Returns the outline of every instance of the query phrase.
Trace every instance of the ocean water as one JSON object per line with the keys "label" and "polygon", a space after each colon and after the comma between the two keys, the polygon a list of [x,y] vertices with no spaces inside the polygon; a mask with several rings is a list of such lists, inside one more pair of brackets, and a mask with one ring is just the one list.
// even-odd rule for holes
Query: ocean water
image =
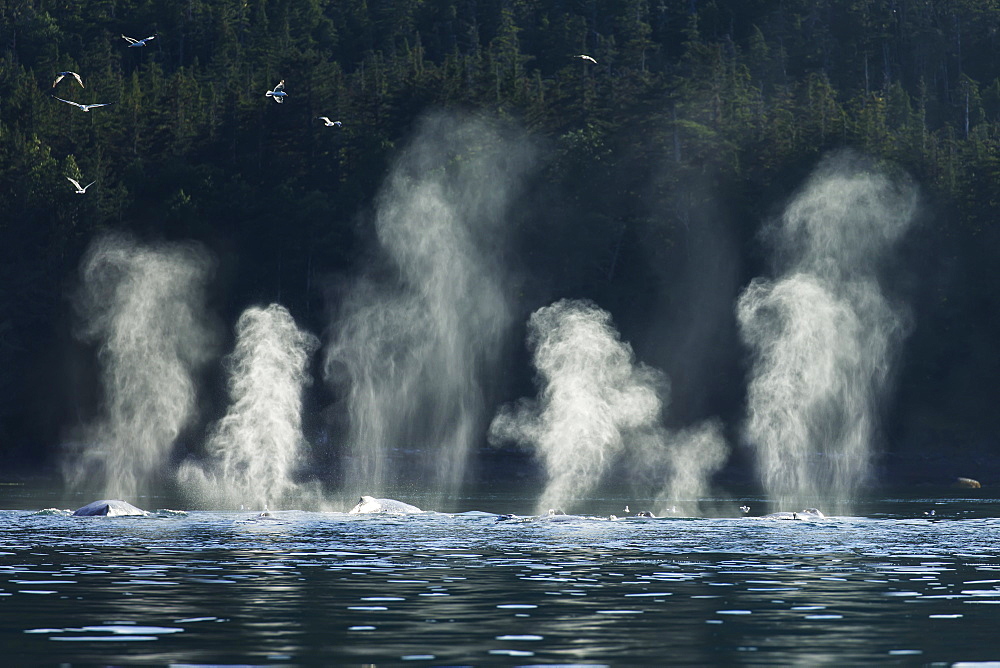
{"label": "ocean water", "polygon": [[810,521],[783,521],[744,517],[706,519],[585,517],[497,522],[494,512],[427,513],[407,516],[365,516],[284,510],[262,518],[251,512],[158,512],[148,517],[79,518],[62,511],[28,509],[0,510],[0,643],[6,665],[58,664],[263,665],[762,665],[976,665],[1000,660],[1000,524],[993,499],[909,499],[873,501],[857,516]]}

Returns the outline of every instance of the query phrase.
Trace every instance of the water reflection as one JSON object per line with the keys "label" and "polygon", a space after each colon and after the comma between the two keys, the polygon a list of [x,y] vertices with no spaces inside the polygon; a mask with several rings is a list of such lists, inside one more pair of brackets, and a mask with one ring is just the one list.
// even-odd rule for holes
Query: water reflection
{"label": "water reflection", "polygon": [[1000,521],[984,518],[963,519],[958,507],[953,519],[837,518],[822,522],[769,522],[737,519],[495,524],[493,516],[479,513],[364,519],[333,513],[279,513],[267,522],[246,514],[193,512],[186,516],[94,520],[16,511],[0,511],[0,636],[19,662],[348,663],[494,663],[656,663],[668,655],[675,665],[861,663],[884,661],[954,662],[996,659],[1000,649],[992,633],[1000,611]]}

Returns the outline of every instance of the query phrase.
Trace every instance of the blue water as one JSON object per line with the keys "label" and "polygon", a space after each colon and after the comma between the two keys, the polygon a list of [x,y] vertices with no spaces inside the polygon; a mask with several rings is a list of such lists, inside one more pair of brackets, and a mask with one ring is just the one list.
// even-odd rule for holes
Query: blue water
{"label": "blue water", "polygon": [[0,511],[0,642],[6,665],[78,663],[350,665],[368,663],[396,665],[666,664],[673,665],[937,665],[1000,661],[1000,523],[992,500],[887,499],[864,509],[864,516],[811,521],[778,521],[747,518],[695,519],[581,519],[497,523],[493,513],[426,514],[396,517],[289,511],[258,519],[253,513],[196,512],[159,514],[143,518],[81,518],[30,509]]}

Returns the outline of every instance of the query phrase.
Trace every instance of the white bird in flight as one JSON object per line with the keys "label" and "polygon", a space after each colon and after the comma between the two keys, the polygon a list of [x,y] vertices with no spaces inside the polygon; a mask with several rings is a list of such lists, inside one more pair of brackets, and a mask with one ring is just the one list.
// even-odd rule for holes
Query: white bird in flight
{"label": "white bird in flight", "polygon": [[281,80],[273,89],[266,92],[266,96],[271,97],[278,103],[283,103],[284,99],[283,99],[287,94],[284,90],[284,80]]}
{"label": "white bird in flight", "polygon": [[96,180],[90,183],[85,186],[81,186],[78,181],[70,177],[66,177],[76,188],[76,194],[84,194],[88,188],[96,182]]}
{"label": "white bird in flight", "polygon": [[329,117],[322,116],[320,117],[316,117],[320,120],[323,120],[326,127],[342,127],[342,122],[338,120],[333,122]]}
{"label": "white bird in flight", "polygon": [[592,57],[588,55],[584,54],[580,54],[574,57],[579,58],[597,65],[597,60]]}
{"label": "white bird in flight", "polygon": [[128,42],[128,48],[138,47],[142,47],[146,46],[148,41],[155,39],[156,35],[155,34],[139,40],[126,36],[122,33],[121,37]]}
{"label": "white bird in flight", "polygon": [[75,106],[81,109],[82,111],[87,112],[94,108],[105,106],[107,106],[114,103],[105,103],[89,104],[85,105],[72,101],[63,99],[56,96],[51,96],[55,99]]}
{"label": "white bird in flight", "polygon": [[74,72],[66,71],[58,73],[52,85],[54,88],[65,76],[72,76],[79,83],[81,87],[85,87],[80,75]]}

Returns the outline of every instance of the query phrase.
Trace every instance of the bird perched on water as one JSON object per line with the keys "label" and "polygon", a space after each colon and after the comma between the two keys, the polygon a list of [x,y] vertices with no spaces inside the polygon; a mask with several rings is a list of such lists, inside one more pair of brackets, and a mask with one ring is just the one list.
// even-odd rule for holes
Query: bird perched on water
{"label": "bird perched on water", "polygon": [[78,181],[70,177],[65,177],[75,186],[77,194],[84,194],[88,188],[97,181],[93,181],[85,186],[81,186]]}
{"label": "bird perched on water", "polygon": [[53,95],[52,98],[59,100],[77,107],[81,109],[82,111],[87,112],[94,108],[105,106],[107,106],[114,103],[105,103],[89,104],[85,105],[72,101],[63,99]]}
{"label": "bird perched on water", "polygon": [[85,87],[80,75],[74,72],[66,71],[58,73],[52,85],[53,88],[64,78],[67,76],[72,76],[79,83],[81,87]]}
{"label": "bird perched on water", "polygon": [[147,42],[156,38],[155,34],[139,40],[126,36],[122,33],[121,37],[128,42],[128,48],[139,47],[143,47],[147,45]]}
{"label": "bird perched on water", "polygon": [[588,55],[584,54],[580,54],[574,57],[579,58],[597,65],[597,60],[592,57]]}
{"label": "bird perched on water", "polygon": [[284,91],[284,87],[285,83],[282,79],[273,89],[266,92],[266,97],[271,97],[278,103],[283,103],[284,97],[288,94]]}
{"label": "bird perched on water", "polygon": [[329,118],[325,116],[317,117],[319,120],[323,120],[326,127],[342,127],[342,122],[338,120],[333,121]]}

